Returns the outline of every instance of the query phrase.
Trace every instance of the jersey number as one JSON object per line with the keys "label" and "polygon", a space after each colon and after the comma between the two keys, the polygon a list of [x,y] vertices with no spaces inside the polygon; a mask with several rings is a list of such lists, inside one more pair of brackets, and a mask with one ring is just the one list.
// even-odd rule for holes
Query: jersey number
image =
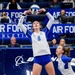
{"label": "jersey number", "polygon": [[41,39],[39,35],[37,38],[38,38],[38,41],[42,40]]}

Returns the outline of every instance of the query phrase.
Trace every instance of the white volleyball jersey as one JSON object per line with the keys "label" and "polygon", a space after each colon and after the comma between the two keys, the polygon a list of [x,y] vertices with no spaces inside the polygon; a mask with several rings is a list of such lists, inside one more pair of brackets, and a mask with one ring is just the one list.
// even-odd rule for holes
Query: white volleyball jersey
{"label": "white volleyball jersey", "polygon": [[24,15],[23,17],[22,15],[19,21],[18,25],[28,37],[31,41],[33,50],[33,56],[36,57],[34,56],[39,56],[49,54],[51,54],[49,46],[47,41],[46,38],[48,35],[50,29],[54,21],[54,19],[49,12],[46,14],[48,16],[49,20],[46,26],[43,30],[38,33],[33,32],[33,33],[28,30],[23,24]]}
{"label": "white volleyball jersey", "polygon": [[70,61],[71,63],[71,58],[64,55],[62,57],[57,59],[58,63],[58,68],[62,74],[63,75],[75,75],[74,70],[73,72],[71,64]]}
{"label": "white volleyball jersey", "polygon": [[33,55],[35,56],[39,56],[42,55],[51,54],[50,49],[48,43],[46,39],[46,36],[44,32],[42,31],[41,30],[38,34],[34,32],[31,36],[32,40]]}

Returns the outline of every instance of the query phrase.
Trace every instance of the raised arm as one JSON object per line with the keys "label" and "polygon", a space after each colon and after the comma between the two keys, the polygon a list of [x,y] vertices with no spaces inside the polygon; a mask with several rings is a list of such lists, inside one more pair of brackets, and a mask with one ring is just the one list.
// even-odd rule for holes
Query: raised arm
{"label": "raised arm", "polygon": [[46,27],[49,31],[54,21],[54,17],[48,12],[47,13],[46,9],[42,8],[38,11],[40,12],[38,13],[45,12],[47,16],[49,19],[49,20],[46,26]]}
{"label": "raised arm", "polygon": [[25,16],[26,18],[26,14],[30,12],[29,10],[27,11],[25,11],[21,16],[18,23],[18,27],[20,27],[23,32],[31,39],[31,35],[33,33],[29,31],[23,23],[24,19]]}
{"label": "raised arm", "polygon": [[54,19],[52,15],[48,12],[46,14],[49,19],[48,23],[47,23],[46,27],[50,30],[51,27],[54,21]]}
{"label": "raised arm", "polygon": [[44,31],[46,35],[46,37],[49,37],[49,32],[54,21],[54,19],[52,15],[48,12],[47,13],[46,9],[43,8],[38,11],[40,12],[45,12],[47,16],[49,19],[49,20],[46,26],[42,31]]}
{"label": "raised arm", "polygon": [[20,27],[22,31],[26,34],[27,30],[28,29],[24,26],[26,25],[23,25],[24,17],[26,16],[21,15],[21,16],[18,23],[18,27]]}
{"label": "raised arm", "polygon": [[24,19],[24,16],[25,18],[27,14],[31,13],[31,11],[29,10],[25,11],[24,12],[21,16],[18,23],[18,27],[20,27],[25,34],[27,33],[27,29],[23,23]]}

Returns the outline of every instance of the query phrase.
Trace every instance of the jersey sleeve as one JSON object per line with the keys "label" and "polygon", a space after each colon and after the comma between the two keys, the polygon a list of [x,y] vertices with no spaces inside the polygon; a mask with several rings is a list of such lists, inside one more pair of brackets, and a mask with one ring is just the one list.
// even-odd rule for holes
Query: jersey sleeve
{"label": "jersey sleeve", "polygon": [[31,36],[32,32],[28,30],[24,24],[23,23],[24,17],[26,16],[21,16],[18,23],[18,27],[20,27],[23,32],[27,35],[30,40],[31,40]]}
{"label": "jersey sleeve", "polygon": [[49,31],[47,27],[46,27],[41,31],[45,32],[46,37],[48,37],[49,33]]}
{"label": "jersey sleeve", "polygon": [[52,25],[54,21],[54,17],[48,12],[46,14],[49,19],[48,23],[47,23],[46,27],[50,30]]}
{"label": "jersey sleeve", "polygon": [[75,58],[72,58],[71,62],[74,63],[75,63]]}
{"label": "jersey sleeve", "polygon": [[64,63],[65,63],[64,68],[64,69],[68,69],[69,66],[68,63],[71,62],[72,58],[71,58],[67,56],[63,55],[62,58],[61,58]]}
{"label": "jersey sleeve", "polygon": [[63,56],[62,59],[63,62],[66,63],[71,62],[72,58],[71,58],[67,56]]}
{"label": "jersey sleeve", "polygon": [[42,31],[44,31],[47,37],[48,37],[49,32],[54,21],[54,19],[52,15],[48,12],[46,14],[49,19],[49,20],[46,26]]}

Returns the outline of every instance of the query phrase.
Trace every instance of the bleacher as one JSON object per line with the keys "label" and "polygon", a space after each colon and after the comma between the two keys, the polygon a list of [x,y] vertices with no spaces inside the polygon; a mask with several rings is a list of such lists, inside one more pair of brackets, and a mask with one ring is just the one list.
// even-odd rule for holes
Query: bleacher
{"label": "bleacher", "polygon": [[[32,4],[36,4],[40,6],[40,8],[49,8],[50,6],[50,2],[40,2],[42,3],[36,2],[18,2],[18,3],[21,7],[21,8],[25,10],[25,9],[29,9]],[[6,9],[6,7],[8,3],[9,2],[2,2],[3,6],[4,4],[3,9]]]}
{"label": "bleacher", "polygon": [[[21,7],[24,11],[25,10],[29,9],[32,4],[36,4],[40,6],[40,8],[44,8],[49,9],[50,7],[50,3],[52,2],[18,2],[18,3]],[[29,14],[28,18],[29,16],[28,21],[34,22],[33,21],[37,20],[41,22],[43,26],[43,29],[45,27],[46,23],[44,23],[45,18],[46,18],[45,14],[41,14],[37,16],[36,14],[36,16],[30,15]],[[3,4],[3,11],[7,11],[5,10],[8,3],[9,2],[2,2]],[[72,41],[69,37],[65,39],[70,40]],[[67,42],[69,43],[68,40]],[[54,12],[54,9],[53,10]],[[61,10],[61,9],[60,8],[60,10]],[[73,10],[74,10],[74,9],[73,8]],[[11,9],[11,11],[12,11],[12,10]],[[74,39],[74,38],[73,37],[73,39]],[[58,39],[57,38],[57,40],[58,40]],[[22,43],[21,42],[21,44],[22,44]],[[23,42],[23,44],[24,44],[24,43]]]}

